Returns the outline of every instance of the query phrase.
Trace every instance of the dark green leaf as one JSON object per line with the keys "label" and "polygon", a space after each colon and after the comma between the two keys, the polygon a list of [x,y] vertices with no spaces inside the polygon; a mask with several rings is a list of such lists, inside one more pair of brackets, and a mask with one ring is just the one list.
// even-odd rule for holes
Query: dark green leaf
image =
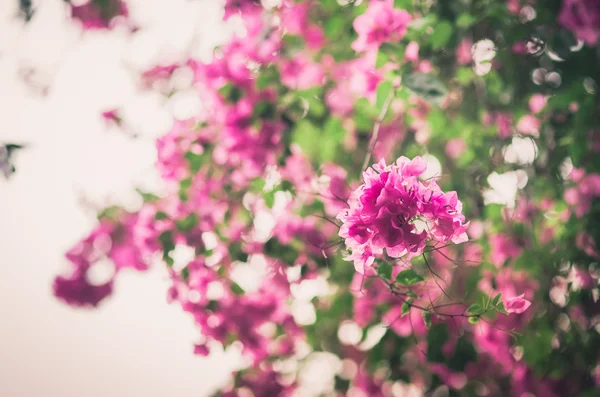
{"label": "dark green leaf", "polygon": [[426,329],[430,329],[431,325],[431,313],[428,311],[424,311],[423,310],[422,315],[425,325]]}
{"label": "dark green leaf", "polygon": [[441,105],[447,94],[447,88],[440,82],[438,78],[431,74],[423,73],[406,74],[403,79],[403,84],[413,92],[421,97],[425,100],[436,105]]}
{"label": "dark green leaf", "polygon": [[448,331],[446,325],[442,324],[437,324],[430,327],[429,332],[427,338],[428,345],[427,350],[427,360],[430,362],[441,362],[445,360],[445,355],[442,350],[442,348],[448,339]]}
{"label": "dark green leaf", "polygon": [[177,228],[182,232],[187,232],[191,230],[196,226],[198,221],[197,217],[195,213],[191,213],[185,218],[177,221],[176,224]]}
{"label": "dark green leaf", "polygon": [[399,273],[396,277],[396,282],[402,285],[406,286],[410,286],[420,282],[424,281],[424,278],[415,272],[411,269],[407,269]]}
{"label": "dark green leaf", "polygon": [[404,316],[408,314],[410,312],[411,308],[410,301],[404,301],[402,305],[402,309],[401,313],[403,317]]}
{"label": "dark green leaf", "polygon": [[492,299],[491,304],[494,307],[496,307],[500,301],[502,295],[503,294],[499,293]]}
{"label": "dark green leaf", "polygon": [[386,280],[390,280],[392,276],[392,266],[386,261],[378,261],[378,266],[377,271],[379,276]]}

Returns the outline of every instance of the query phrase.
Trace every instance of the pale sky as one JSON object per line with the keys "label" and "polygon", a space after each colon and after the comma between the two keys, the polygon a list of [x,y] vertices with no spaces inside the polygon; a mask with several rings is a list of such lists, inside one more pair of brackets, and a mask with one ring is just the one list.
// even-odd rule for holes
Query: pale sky
{"label": "pale sky", "polygon": [[[157,95],[137,92],[129,69],[175,59],[185,51],[206,58],[214,45],[223,41],[232,28],[222,25],[218,0],[128,0],[134,19],[145,29],[132,39],[123,32],[85,33],[66,20],[64,4],[61,0],[42,0],[32,22],[25,26],[14,17],[17,0],[1,0],[0,5],[0,142],[16,142],[30,145],[16,160],[17,172],[9,182],[0,179],[0,264],[3,270],[0,279],[0,395],[10,397],[181,396],[207,396],[218,383],[227,382],[231,361],[221,354],[205,359],[192,355],[192,348],[197,332],[190,317],[177,307],[166,304],[167,281],[161,268],[145,274],[124,273],[118,280],[115,294],[96,310],[75,310],[56,301],[51,294],[52,278],[68,266],[63,257],[65,251],[88,232],[94,223],[94,214],[81,207],[80,192],[96,203],[120,202],[135,208],[134,185],[160,187],[152,167],[156,156],[153,139],[168,129],[172,112],[186,112]],[[101,111],[114,106],[124,106],[127,118],[143,138],[134,141],[114,130],[107,130],[99,116]],[[50,93],[44,98],[18,79],[19,68],[35,67],[41,72],[36,78],[50,82]]]}

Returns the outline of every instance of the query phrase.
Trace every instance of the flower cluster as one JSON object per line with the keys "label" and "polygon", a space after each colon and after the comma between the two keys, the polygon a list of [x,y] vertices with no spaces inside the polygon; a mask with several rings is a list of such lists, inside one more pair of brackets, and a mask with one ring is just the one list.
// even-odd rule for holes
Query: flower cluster
{"label": "flower cluster", "polygon": [[117,17],[127,18],[129,13],[127,6],[122,0],[91,0],[80,5],[69,4],[72,18],[80,21],[84,29],[88,30],[107,29],[111,28],[112,21]]}
{"label": "flower cluster", "polygon": [[558,18],[561,25],[573,31],[578,38],[584,41],[587,45],[592,46],[596,45],[600,39],[600,3],[595,0],[565,0]]}
{"label": "flower cluster", "polygon": [[407,25],[413,18],[407,11],[399,9],[394,9],[393,0],[371,1],[369,7],[365,13],[356,18],[353,25],[359,36],[357,40],[352,43],[352,48],[356,51],[364,51],[378,48],[382,43],[399,41],[403,38],[407,30]]}
{"label": "flower cluster", "polygon": [[[243,23],[237,34],[206,58],[193,58],[191,52],[139,71],[138,86],[163,97],[168,110],[183,90],[203,103],[195,112],[179,118],[156,141],[156,168],[166,187],[159,195],[140,192],[143,202],[135,212],[113,207],[104,210],[96,228],[66,254],[71,267],[54,281],[54,295],[73,306],[96,306],[111,294],[120,270],[163,266],[171,283],[167,297],[193,319],[199,334],[192,351],[201,356],[222,348],[241,351],[248,363],[218,395],[362,395],[377,396],[450,393],[458,395],[557,396],[584,393],[600,382],[598,355],[600,344],[595,327],[598,315],[598,223],[595,216],[600,190],[600,136],[594,96],[600,77],[595,69],[598,8],[589,0],[564,0],[562,10],[536,12],[534,1],[512,0],[490,8],[475,4],[400,1],[224,0],[224,24]],[[122,0],[93,0],[68,6],[87,29],[109,29],[130,15]],[[311,362],[315,356],[327,356],[332,376],[319,387]],[[103,113],[106,124],[128,130],[126,106]],[[531,143],[534,154],[527,162],[510,160],[520,141]],[[539,54],[546,49],[564,60],[558,68],[556,57]],[[538,42],[525,31],[543,33]],[[572,31],[586,46],[574,45]],[[371,158],[383,159],[364,171]]]}
{"label": "flower cluster", "polygon": [[468,225],[462,213],[462,203],[458,200],[456,192],[444,193],[435,181],[422,181],[418,179],[426,170],[428,164],[419,156],[411,160],[401,156],[395,163],[389,166],[382,160],[362,174],[364,183],[354,192],[354,197],[349,202],[350,207],[337,216],[343,222],[339,234],[345,240],[347,248],[352,251],[347,260],[353,260],[356,270],[360,273],[364,273],[366,267],[371,266],[378,255],[382,255],[384,251],[389,257],[410,259],[422,253],[427,243],[444,244],[450,241],[457,244],[468,240],[466,229]]}

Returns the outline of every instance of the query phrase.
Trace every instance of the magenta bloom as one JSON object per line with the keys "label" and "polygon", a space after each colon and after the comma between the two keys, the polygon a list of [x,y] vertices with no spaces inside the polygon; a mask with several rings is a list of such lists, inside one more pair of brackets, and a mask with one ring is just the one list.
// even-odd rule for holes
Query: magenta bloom
{"label": "magenta bloom", "polygon": [[118,109],[111,109],[106,111],[102,112],[101,116],[104,120],[106,124],[107,128],[113,126],[111,125],[120,126],[122,122],[122,118]]}
{"label": "magenta bloom", "polygon": [[298,56],[288,61],[282,62],[281,69],[281,80],[283,84],[292,89],[304,90],[313,87],[322,85],[325,77],[325,74],[322,65],[314,62],[302,56]]}
{"label": "magenta bloom", "polygon": [[245,16],[248,14],[260,13],[262,9],[261,0],[226,0],[225,5],[225,11],[224,20],[228,19],[232,16],[240,13]]}
{"label": "magenta bloom", "polygon": [[113,19],[119,16],[128,17],[128,9],[125,3],[121,0],[105,0],[101,1],[95,0],[91,0],[83,5],[71,5],[71,18],[80,20],[85,30],[103,29],[107,29],[111,28],[111,23]]}
{"label": "magenta bloom", "polygon": [[422,253],[428,240],[437,243],[445,243],[449,241],[460,243],[467,241],[465,218],[461,213],[462,205],[455,192],[444,193],[434,181],[423,183],[417,179],[427,168],[425,161],[418,156],[412,160],[401,156],[394,164],[387,166],[383,160],[363,173],[363,184],[355,191],[349,202],[350,208],[341,212],[337,217],[343,222],[339,234],[344,240],[351,253],[346,259],[353,260],[357,271],[361,273],[374,262],[375,256],[383,254],[384,249],[388,256],[398,258],[405,256],[409,259]]}
{"label": "magenta bloom", "polygon": [[523,250],[522,246],[515,241],[510,235],[500,234],[496,234],[490,238],[491,251],[490,256],[491,262],[498,268],[502,266],[507,259],[519,257]]}
{"label": "magenta bloom", "polygon": [[68,304],[74,306],[89,306],[96,307],[103,299],[112,294],[113,282],[111,281],[98,285],[92,285],[87,279],[84,272],[76,272],[68,277],[59,276],[55,278],[53,285],[54,295]]}
{"label": "magenta bloom", "polygon": [[590,46],[594,46],[600,42],[600,3],[596,0],[564,0],[562,9],[558,17],[558,21],[561,25],[570,30],[580,39]]}
{"label": "magenta bloom", "polygon": [[525,294],[521,294],[521,295],[505,300],[505,308],[508,313],[512,313],[519,314],[524,312],[531,304],[531,302],[523,298]]}
{"label": "magenta bloom", "polygon": [[351,45],[352,49],[358,52],[376,48],[386,42],[400,41],[406,33],[408,23],[413,19],[407,11],[394,9],[392,2],[385,0],[371,2],[366,12],[355,19],[353,25],[359,37]]}

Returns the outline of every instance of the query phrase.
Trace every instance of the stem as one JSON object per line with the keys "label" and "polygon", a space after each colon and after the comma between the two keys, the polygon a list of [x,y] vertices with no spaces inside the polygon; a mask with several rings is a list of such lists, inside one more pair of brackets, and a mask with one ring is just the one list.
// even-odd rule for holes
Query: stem
{"label": "stem", "polygon": [[376,144],[378,137],[380,128],[383,121],[386,115],[388,110],[395,95],[395,90],[391,89],[382,107],[381,111],[376,120],[374,126],[372,134],[370,139],[369,144],[368,150],[364,161],[361,170],[366,170],[370,162],[372,153]]}

